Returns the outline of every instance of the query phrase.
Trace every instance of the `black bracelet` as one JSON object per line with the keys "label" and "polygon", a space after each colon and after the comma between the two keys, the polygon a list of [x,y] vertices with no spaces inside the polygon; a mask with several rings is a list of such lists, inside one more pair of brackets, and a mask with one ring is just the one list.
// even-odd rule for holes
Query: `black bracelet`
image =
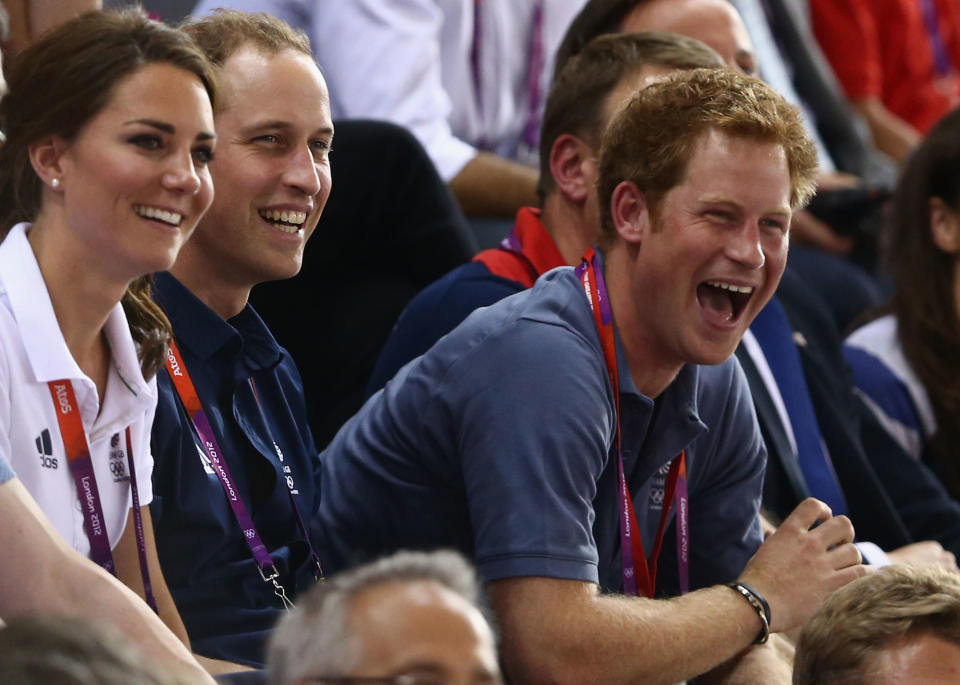
{"label": "black bracelet", "polygon": [[770,634],[770,610],[769,605],[763,596],[750,586],[741,582],[736,581],[727,584],[727,586],[733,589],[743,596],[757,612],[762,622],[762,629],[752,644],[763,644],[767,642]]}

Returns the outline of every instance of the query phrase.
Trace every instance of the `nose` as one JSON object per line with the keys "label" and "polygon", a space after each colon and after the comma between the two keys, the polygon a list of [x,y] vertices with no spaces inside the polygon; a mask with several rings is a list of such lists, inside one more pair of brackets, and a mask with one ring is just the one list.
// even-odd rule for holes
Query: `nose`
{"label": "nose", "polygon": [[751,270],[762,268],[767,260],[761,244],[759,227],[755,224],[750,222],[745,222],[729,235],[726,246],[726,255],[732,260]]}
{"label": "nose", "polygon": [[189,150],[184,153],[172,156],[168,167],[163,174],[162,181],[164,187],[191,195],[198,194],[202,184],[200,177],[195,166],[191,152]]}
{"label": "nose", "polygon": [[284,183],[297,189],[305,195],[312,197],[318,194],[323,186],[317,164],[310,149],[304,146],[297,148],[291,153],[288,166],[283,175]]}

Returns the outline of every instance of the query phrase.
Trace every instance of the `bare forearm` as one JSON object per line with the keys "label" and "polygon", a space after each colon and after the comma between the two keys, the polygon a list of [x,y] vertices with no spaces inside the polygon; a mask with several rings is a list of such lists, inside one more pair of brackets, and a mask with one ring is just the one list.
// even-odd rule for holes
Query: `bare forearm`
{"label": "bare forearm", "polygon": [[909,153],[921,140],[921,134],[909,124],[891,112],[876,98],[853,101],[853,105],[866,119],[870,128],[875,143],[880,150],[899,162],[903,161]]}
{"label": "bare forearm", "polygon": [[450,182],[450,188],[466,215],[477,217],[490,217],[499,216],[512,218],[520,207],[537,204],[536,186],[538,178],[537,171],[519,163],[485,152],[479,152]]}
{"label": "bare forearm", "polygon": [[[713,587],[671,600],[650,600],[597,594],[595,586],[573,581],[517,578],[491,584],[491,596],[503,630],[504,655],[508,672],[515,682],[530,683],[546,682],[673,683],[694,677],[731,658],[750,645],[762,628],[759,617],[746,601],[729,588]],[[504,594],[502,584],[514,584]]]}

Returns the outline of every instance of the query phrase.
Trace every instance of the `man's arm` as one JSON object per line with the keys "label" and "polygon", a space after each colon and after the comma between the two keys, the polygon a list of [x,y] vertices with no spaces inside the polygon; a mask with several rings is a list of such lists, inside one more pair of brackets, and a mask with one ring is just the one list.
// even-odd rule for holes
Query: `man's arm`
{"label": "man's arm", "polygon": [[512,217],[522,206],[535,206],[539,202],[536,192],[538,172],[532,168],[490,153],[481,151],[467,163],[449,183],[451,190],[456,197],[464,213],[469,216],[482,217],[493,216]]}
{"label": "man's arm", "polygon": [[[503,652],[508,673],[518,682],[674,683],[696,676],[732,658],[752,644],[762,628],[756,611],[734,590],[721,586],[706,588],[675,599],[655,600],[599,594],[596,584],[536,577],[502,579],[489,584],[488,591],[503,634]],[[853,530],[847,517],[832,517],[827,506],[812,498],[801,503],[751,559],[740,578],[766,598],[771,608],[771,630],[777,632],[800,626],[830,592],[867,573],[853,544]]]}
{"label": "man's arm", "polygon": [[5,523],[0,529],[0,546],[9,552],[3,556],[3,581],[0,585],[0,616],[10,618],[31,613],[57,612],[106,617],[149,657],[160,665],[189,674],[199,682],[212,683],[212,679],[202,670],[184,645],[132,591],[96,564],[80,555],[63,540],[48,521],[19,480],[14,479],[0,485],[0,519]]}
{"label": "man's arm", "polygon": [[887,109],[880,99],[875,97],[850,100],[853,107],[863,115],[868,124],[876,146],[882,151],[898,162],[903,162],[911,151],[922,139],[921,134],[911,125]]}

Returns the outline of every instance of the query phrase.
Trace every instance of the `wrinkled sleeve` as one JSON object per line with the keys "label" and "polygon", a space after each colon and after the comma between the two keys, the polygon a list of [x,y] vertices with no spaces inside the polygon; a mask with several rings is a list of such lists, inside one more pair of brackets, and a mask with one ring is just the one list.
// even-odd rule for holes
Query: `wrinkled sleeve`
{"label": "wrinkled sleeve", "polygon": [[475,537],[477,566],[484,580],[520,576],[538,576],[598,582],[598,554],[592,531],[596,485],[607,459],[607,452],[614,425],[612,398],[600,354],[585,338],[565,328],[522,320],[495,334],[496,342],[488,341],[453,367],[446,381],[471,390],[469,395],[456,398],[443,409],[455,415],[469,513]]}
{"label": "wrinkled sleeve", "polygon": [[334,117],[383,119],[405,126],[413,132],[424,146],[445,182],[451,180],[476,153],[475,148],[454,136],[448,122],[452,102],[441,81],[440,42],[444,16],[437,3],[431,0],[315,0],[312,18],[314,49],[330,88]]}

